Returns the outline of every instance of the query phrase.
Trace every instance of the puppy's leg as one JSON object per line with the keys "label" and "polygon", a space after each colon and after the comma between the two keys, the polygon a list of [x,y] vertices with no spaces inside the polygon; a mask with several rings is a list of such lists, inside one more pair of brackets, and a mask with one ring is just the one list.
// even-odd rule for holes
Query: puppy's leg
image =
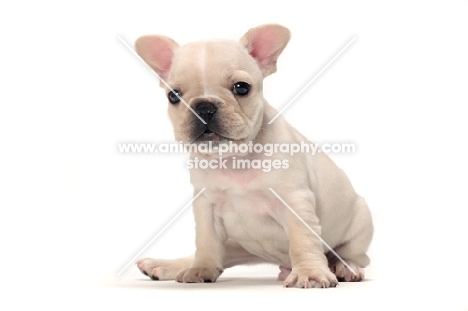
{"label": "puppy's leg", "polygon": [[[290,246],[289,252],[292,268],[284,283],[284,287],[299,287],[303,288],[316,287],[322,288],[335,287],[338,283],[336,277],[330,270],[328,266],[328,262],[323,250],[323,245],[319,238],[304,225],[299,218],[290,211],[285,211],[287,230],[289,234]],[[316,234],[320,235],[321,231],[318,219],[315,214],[315,196],[311,191],[291,192],[282,197],[298,215]],[[282,270],[284,276],[286,276],[287,272]]]}
{"label": "puppy's leg", "polygon": [[331,253],[327,254],[330,269],[337,277],[341,281],[361,281],[364,277],[364,269],[370,262],[369,258],[366,254],[372,239],[373,229],[372,219],[369,210],[365,201],[363,198],[359,198],[356,202],[354,207],[357,212],[355,217],[345,237],[346,242],[343,244],[335,248],[335,251],[355,273],[354,273],[335,256]]}
{"label": "puppy's leg", "polygon": [[223,271],[224,266],[223,261],[226,252],[225,245],[226,238],[220,236],[219,232],[215,229],[215,219],[212,205],[203,194],[193,202],[193,208],[196,226],[196,251],[192,262],[189,268],[184,269],[179,272],[176,277],[176,281],[185,283],[208,282],[215,282],[216,280]]}
{"label": "puppy's leg", "polygon": [[[137,261],[137,266],[142,273],[154,280],[174,280],[179,272],[190,267],[194,257],[193,255],[187,257],[169,260],[147,258]],[[228,240],[226,243],[226,255],[223,263],[224,268],[229,268],[237,265],[250,264],[264,263],[265,260],[248,252],[234,241]]]}

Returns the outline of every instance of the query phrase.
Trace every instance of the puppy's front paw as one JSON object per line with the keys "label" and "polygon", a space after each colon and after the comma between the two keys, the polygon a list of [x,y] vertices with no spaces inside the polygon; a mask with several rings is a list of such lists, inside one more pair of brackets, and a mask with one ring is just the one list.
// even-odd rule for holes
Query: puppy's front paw
{"label": "puppy's front paw", "polygon": [[348,260],[346,260],[347,265],[351,267],[352,271],[340,261],[334,263],[330,265],[330,270],[335,274],[338,279],[338,280],[348,282],[358,282],[364,279],[364,270],[352,261]]}
{"label": "puppy's front paw", "polygon": [[221,271],[215,268],[206,268],[202,267],[198,268],[196,267],[194,268],[190,268],[184,269],[179,272],[176,277],[176,282],[189,283],[204,283],[204,282],[208,283],[215,282],[221,273]]}
{"label": "puppy's front paw", "polygon": [[291,272],[284,282],[284,287],[312,288],[322,288],[335,287],[339,284],[334,274],[327,268],[313,268],[301,267],[299,268],[293,268]]}
{"label": "puppy's front paw", "polygon": [[169,260],[157,259],[146,258],[138,261],[136,263],[137,266],[143,274],[149,277],[153,280],[174,280],[177,274],[180,270],[189,266],[191,262],[190,258],[182,258]]}

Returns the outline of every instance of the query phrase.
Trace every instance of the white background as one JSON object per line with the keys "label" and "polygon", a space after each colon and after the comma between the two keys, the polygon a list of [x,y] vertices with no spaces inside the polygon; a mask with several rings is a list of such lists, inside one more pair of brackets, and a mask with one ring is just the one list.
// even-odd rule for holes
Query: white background
{"label": "white background", "polygon": [[[2,302],[11,309],[44,305],[52,309],[134,309],[191,306],[234,308],[236,304],[309,308],[325,306],[368,309],[467,308],[466,287],[467,271],[467,188],[468,22],[468,1],[309,1],[266,2],[242,1],[170,1],[97,2],[83,1],[74,3],[46,1],[0,5],[0,158],[0,199],[1,281],[4,285]],[[343,285],[335,290],[285,290],[275,279],[277,268],[266,266],[232,269],[215,284],[192,285],[146,281],[132,264],[117,281],[116,275],[192,197],[184,155],[122,155],[116,150],[119,142],[171,142],[173,137],[166,111],[166,100],[153,74],[135,58],[119,40],[119,35],[131,45],[140,34],[164,34],[181,43],[208,38],[238,39],[250,28],[265,23],[281,23],[292,31],[292,40],[279,60],[277,73],[265,80],[265,96],[278,110],[298,91],[355,35],[355,43],[283,114],[291,123],[314,142],[353,142],[359,147],[353,155],[331,155],[337,164],[345,170],[359,193],[366,197],[374,217],[376,232],[370,252],[372,259],[367,282]],[[188,210],[140,256],[165,257],[183,256],[194,251],[192,214]]]}

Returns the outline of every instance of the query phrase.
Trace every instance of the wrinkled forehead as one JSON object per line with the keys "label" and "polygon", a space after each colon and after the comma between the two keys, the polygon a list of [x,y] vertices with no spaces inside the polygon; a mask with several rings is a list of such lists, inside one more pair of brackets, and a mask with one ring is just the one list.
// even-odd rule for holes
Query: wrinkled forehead
{"label": "wrinkled forehead", "polygon": [[208,41],[200,41],[187,44],[179,48],[174,55],[173,66],[171,70],[171,75],[179,76],[204,75],[208,73],[212,76],[222,72],[224,73],[235,70],[254,71],[257,66],[255,61],[248,53],[245,47],[236,41],[222,40],[212,40]]}

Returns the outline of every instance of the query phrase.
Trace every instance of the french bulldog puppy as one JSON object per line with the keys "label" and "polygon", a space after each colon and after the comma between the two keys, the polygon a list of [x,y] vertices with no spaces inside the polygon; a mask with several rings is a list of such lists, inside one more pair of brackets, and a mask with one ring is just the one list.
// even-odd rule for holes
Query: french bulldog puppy
{"label": "french bulldog puppy", "polygon": [[[278,112],[264,100],[262,91],[263,79],[277,70],[277,60],[290,38],[290,31],[281,25],[269,24],[250,29],[239,41],[217,40],[194,42],[181,46],[168,37],[157,35],[143,36],[136,41],[135,50],[160,77],[169,102],[168,113],[174,129],[175,140],[200,146],[209,143],[214,147],[210,152],[191,151],[191,159],[199,161],[224,161],[221,166],[203,169],[192,166],[190,176],[196,194],[205,189],[193,202],[196,230],[196,254],[184,258],[165,260],[145,258],[137,262],[138,268],[153,280],[174,280],[185,283],[200,282],[215,282],[224,269],[238,265],[264,263],[278,264],[280,268],[279,279],[284,281],[284,287],[319,288],[335,287],[339,281],[361,281],[364,277],[364,269],[370,262],[366,254],[373,235],[373,226],[370,212],[364,199],[356,193],[344,172],[323,152],[290,154],[286,152],[278,152],[268,157],[265,153],[233,149],[226,152],[220,157],[217,150],[226,146],[311,143],[280,116],[269,125]],[[255,168],[253,164],[273,160],[276,165],[270,170]],[[239,159],[252,165],[237,166]],[[339,257],[329,250],[324,241]]]}

